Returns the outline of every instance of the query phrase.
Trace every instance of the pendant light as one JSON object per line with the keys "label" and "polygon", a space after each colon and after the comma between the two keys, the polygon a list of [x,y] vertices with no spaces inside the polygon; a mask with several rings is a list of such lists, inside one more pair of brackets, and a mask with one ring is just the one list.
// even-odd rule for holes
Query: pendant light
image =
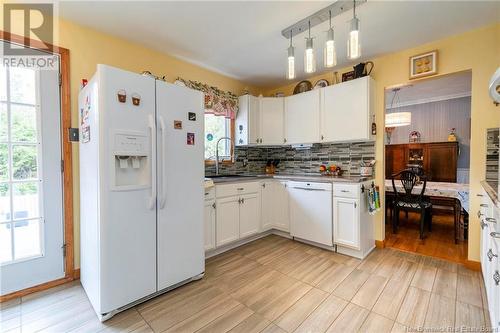
{"label": "pendant light", "polygon": [[361,48],[359,40],[359,20],[356,16],[356,0],[352,0],[354,1],[353,12],[353,18],[350,22],[350,29],[347,46],[347,58],[353,60],[361,57]]}
{"label": "pendant light", "polygon": [[327,37],[324,48],[324,67],[329,68],[333,67],[337,64],[337,60],[335,46],[334,37],[334,33],[331,22],[331,9],[329,12],[329,29],[327,32]]}
{"label": "pendant light", "polygon": [[304,69],[305,73],[312,73],[316,71],[316,63],[313,46],[313,39],[311,36],[310,20],[308,23],[309,25],[309,34],[307,38],[306,39],[306,47],[304,55]]}
{"label": "pendant light", "polygon": [[290,31],[290,45],[288,49],[288,58],[287,69],[286,78],[291,80],[296,78],[295,77],[295,67],[294,48],[292,42],[292,31]]}

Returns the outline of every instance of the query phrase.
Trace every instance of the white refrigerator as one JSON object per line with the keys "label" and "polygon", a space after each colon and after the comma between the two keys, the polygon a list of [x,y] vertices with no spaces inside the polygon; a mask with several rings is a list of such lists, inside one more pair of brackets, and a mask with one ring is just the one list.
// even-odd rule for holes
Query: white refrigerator
{"label": "white refrigerator", "polygon": [[105,65],[98,65],[96,73],[79,94],[80,221],[81,249],[81,282],[99,318],[104,321],[116,313],[161,293],[203,276],[204,272],[203,223],[204,137],[203,93]]}

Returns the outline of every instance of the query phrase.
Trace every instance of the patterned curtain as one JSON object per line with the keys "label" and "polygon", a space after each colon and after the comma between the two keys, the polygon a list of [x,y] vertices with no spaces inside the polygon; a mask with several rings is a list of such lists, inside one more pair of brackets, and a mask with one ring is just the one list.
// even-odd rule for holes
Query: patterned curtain
{"label": "patterned curtain", "polygon": [[231,119],[235,119],[238,108],[238,97],[230,92],[223,91],[215,87],[209,86],[205,84],[195,81],[185,80],[181,78],[176,79],[182,82],[188,87],[192,89],[203,91],[204,95],[205,113],[209,114],[213,114],[219,116],[223,116]]}

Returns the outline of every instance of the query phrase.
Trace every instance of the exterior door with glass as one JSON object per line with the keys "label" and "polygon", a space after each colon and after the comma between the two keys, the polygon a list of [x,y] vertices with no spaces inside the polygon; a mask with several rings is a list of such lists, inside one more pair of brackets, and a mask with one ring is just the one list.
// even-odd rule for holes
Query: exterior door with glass
{"label": "exterior door with glass", "polygon": [[61,169],[61,150],[59,70],[50,70],[0,66],[0,296],[64,277],[62,176]]}

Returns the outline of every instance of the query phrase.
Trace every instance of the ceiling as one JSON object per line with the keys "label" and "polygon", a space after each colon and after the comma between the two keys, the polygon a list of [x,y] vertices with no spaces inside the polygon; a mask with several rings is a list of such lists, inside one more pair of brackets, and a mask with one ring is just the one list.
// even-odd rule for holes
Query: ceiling
{"label": "ceiling", "polygon": [[[286,62],[286,53],[289,41],[281,36],[281,30],[332,3],[332,1],[177,1],[60,1],[59,14],[69,20],[152,48],[256,86],[265,87],[277,86],[288,83],[284,77]],[[500,21],[500,1],[384,1],[370,0],[359,6],[357,11],[361,24],[362,60],[367,60],[379,55],[411,47]],[[339,69],[352,64],[346,58],[346,39],[351,11],[333,18],[337,47]],[[320,73],[322,69],[322,47],[327,27],[327,22],[312,29]],[[303,68],[304,34],[294,38],[298,79],[304,78]]]}
{"label": "ceiling", "polygon": [[394,98],[393,109],[394,108],[402,106],[412,105],[451,99],[463,97],[471,95],[471,87],[472,73],[468,71],[457,73],[437,78],[418,81],[412,84],[401,86],[395,98],[394,97],[394,90],[390,89],[386,89],[385,95],[386,109],[389,109],[393,100]]}

